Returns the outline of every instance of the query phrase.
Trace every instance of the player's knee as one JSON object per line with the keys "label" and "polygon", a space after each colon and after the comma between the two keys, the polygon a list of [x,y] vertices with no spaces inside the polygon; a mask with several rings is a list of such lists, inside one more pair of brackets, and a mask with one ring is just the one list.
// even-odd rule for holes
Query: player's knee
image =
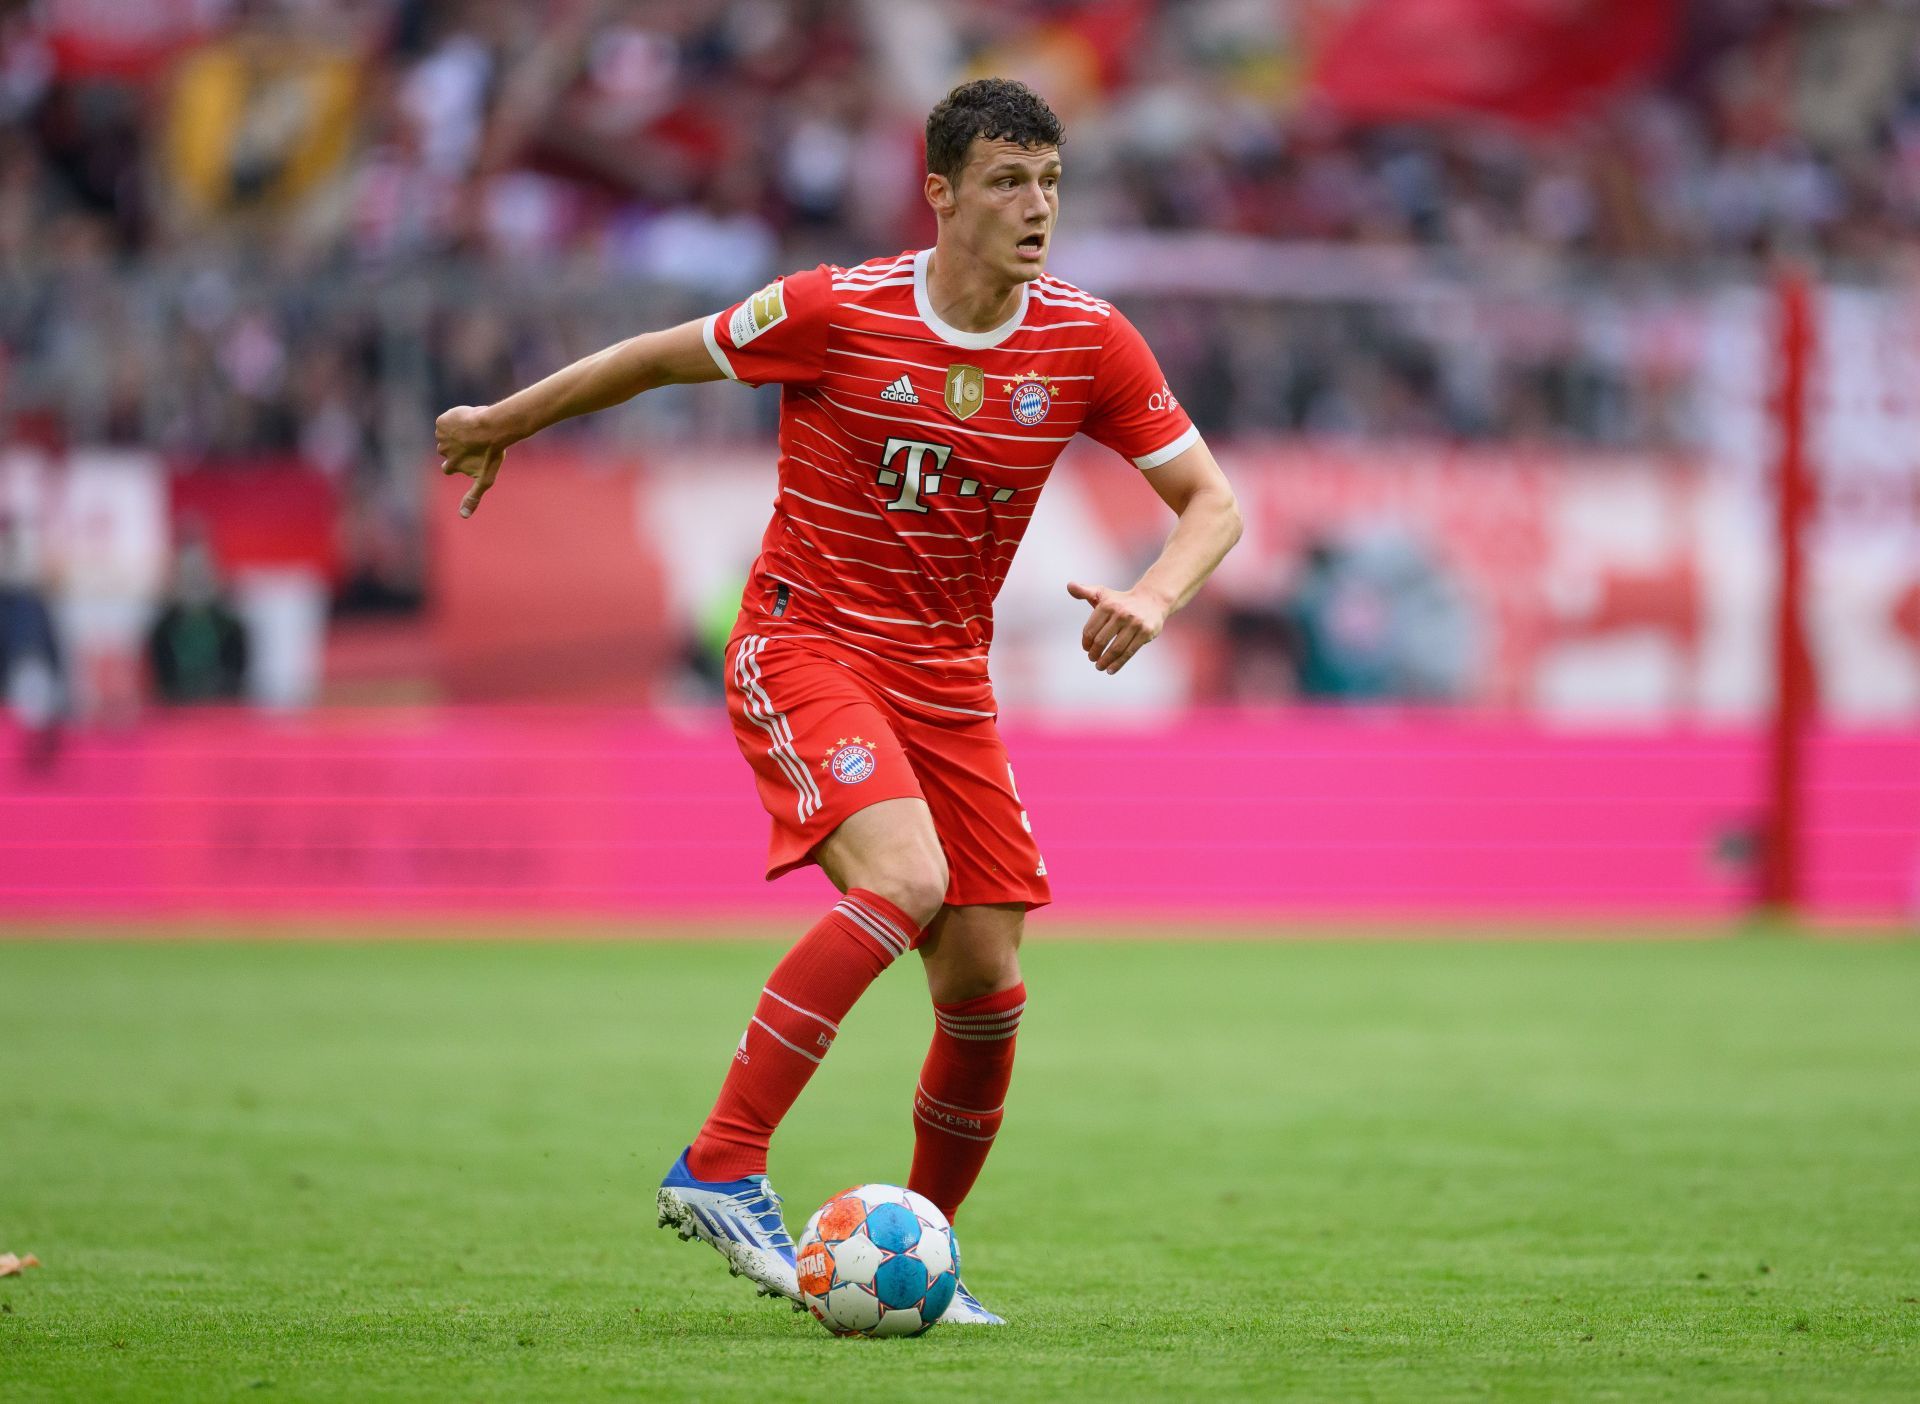
{"label": "player's knee", "polygon": [[944,856],[937,852],[927,855],[919,855],[887,864],[868,884],[871,889],[892,903],[913,920],[917,928],[924,929],[938,913],[945,900],[948,884],[948,871]]}
{"label": "player's knee", "polygon": [[953,1004],[997,994],[1022,984],[1019,952],[1025,912],[1012,905],[993,907],[963,907],[949,910],[928,942],[920,947],[931,993],[936,1004]]}
{"label": "player's knee", "polygon": [[949,969],[942,971],[938,982],[930,982],[930,992],[935,1004],[961,1003],[1001,993],[1023,983],[1016,958],[1009,953],[1003,957],[994,952],[974,961],[957,962]]}

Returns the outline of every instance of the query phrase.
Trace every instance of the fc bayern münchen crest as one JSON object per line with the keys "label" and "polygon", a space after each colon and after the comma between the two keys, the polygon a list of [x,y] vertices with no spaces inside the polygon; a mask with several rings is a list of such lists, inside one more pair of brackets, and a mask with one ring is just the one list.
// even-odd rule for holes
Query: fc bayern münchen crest
{"label": "fc bayern m\u00fcnchen crest", "polygon": [[1032,372],[1010,380],[1007,387],[1010,397],[1011,416],[1021,425],[1030,427],[1044,421],[1051,407],[1052,386],[1044,377]]}
{"label": "fc bayern m\u00fcnchen crest", "polygon": [[841,738],[821,763],[834,779],[846,784],[857,784],[870,777],[876,769],[876,761],[873,751],[864,739],[857,737]]}

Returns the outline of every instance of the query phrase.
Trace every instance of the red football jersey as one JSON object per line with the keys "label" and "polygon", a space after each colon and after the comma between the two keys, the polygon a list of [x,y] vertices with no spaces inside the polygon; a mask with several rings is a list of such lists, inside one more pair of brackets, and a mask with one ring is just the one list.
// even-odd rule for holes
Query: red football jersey
{"label": "red football jersey", "polygon": [[1017,311],[995,330],[969,333],[947,325],[934,311],[926,289],[927,249],[846,269],[827,265],[785,277],[704,323],[705,341],[721,371],[742,383],[782,385],[777,499],[748,588],[744,617],[755,633],[809,639],[906,704],[951,714],[994,715],[987,670],[993,605],[1042,487],[1066,443],[1083,431],[1148,471],[1187,450],[1199,437],[1136,328],[1113,306],[1049,275],[1023,286]]}

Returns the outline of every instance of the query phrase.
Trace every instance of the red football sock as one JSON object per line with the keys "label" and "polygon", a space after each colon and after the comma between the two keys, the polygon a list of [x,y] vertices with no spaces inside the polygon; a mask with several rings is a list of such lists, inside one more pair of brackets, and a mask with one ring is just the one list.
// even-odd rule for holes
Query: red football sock
{"label": "red football sock", "polygon": [[771,974],[734,1057],[716,1103],[688,1153],[689,1170],[700,1179],[726,1181],[765,1173],[769,1140],[830,1047],[841,1020],[876,977],[917,942],[920,930],[900,909],[875,893],[854,889],[796,943]]}
{"label": "red football sock", "polygon": [[908,1187],[928,1198],[951,1219],[979,1176],[1003,1118],[1003,1105],[1012,1074],[1017,1029],[1027,996],[1023,983],[1003,991],[963,1002],[935,1005],[936,1027],[914,1101],[916,1141]]}

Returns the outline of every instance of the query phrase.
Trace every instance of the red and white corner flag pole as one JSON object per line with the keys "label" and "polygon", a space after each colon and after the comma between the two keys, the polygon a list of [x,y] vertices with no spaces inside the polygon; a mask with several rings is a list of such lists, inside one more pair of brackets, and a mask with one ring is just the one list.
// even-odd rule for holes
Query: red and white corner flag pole
{"label": "red and white corner flag pole", "polygon": [[1774,404],[1778,434],[1775,525],[1778,590],[1775,605],[1775,701],[1769,747],[1768,811],[1762,848],[1761,897],[1764,908],[1787,917],[1797,912],[1802,898],[1803,754],[1806,736],[1817,706],[1816,685],[1804,622],[1805,530],[1813,502],[1813,481],[1808,459],[1810,380],[1815,334],[1812,284],[1806,268],[1791,264],[1778,275],[1775,285],[1779,380]]}

